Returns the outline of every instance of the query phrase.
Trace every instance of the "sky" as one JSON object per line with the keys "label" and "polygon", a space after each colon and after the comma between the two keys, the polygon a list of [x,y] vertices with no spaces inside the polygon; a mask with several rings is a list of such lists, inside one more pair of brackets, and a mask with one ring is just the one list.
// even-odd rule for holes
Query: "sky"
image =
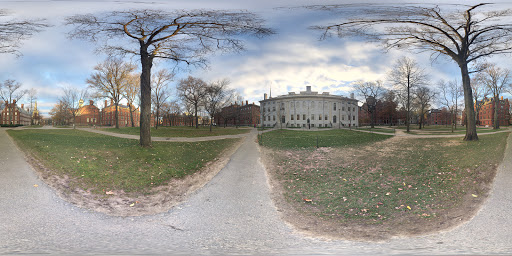
{"label": "sky", "polygon": [[[172,10],[177,9],[241,9],[256,13],[266,20],[266,25],[274,30],[276,34],[262,39],[254,38],[246,38],[245,43],[246,51],[239,53],[216,53],[208,55],[209,67],[205,69],[192,67],[179,70],[170,86],[173,93],[179,80],[191,75],[211,82],[227,77],[231,82],[230,87],[234,89],[247,101],[256,103],[263,98],[263,94],[272,92],[272,96],[286,94],[290,91],[297,92],[304,91],[306,86],[312,86],[312,91],[325,92],[348,97],[353,90],[352,83],[358,80],[371,81],[386,80],[387,74],[397,59],[403,56],[414,58],[429,75],[431,81],[460,79],[460,71],[453,61],[442,57],[433,62],[429,53],[417,53],[405,50],[384,51],[379,43],[369,43],[356,38],[341,38],[335,37],[320,41],[321,31],[308,29],[312,26],[335,23],[347,17],[350,13],[333,13],[302,8],[307,5],[322,5],[348,3],[361,3],[357,1],[307,0],[188,0],[141,0],[133,1],[111,0],[81,0],[75,1],[55,0],[9,1],[3,0],[0,8],[11,11],[11,18],[44,18],[52,26],[26,40],[20,48],[21,57],[2,53],[0,61],[0,80],[13,79],[21,83],[24,89],[35,88],[38,93],[38,106],[40,113],[46,116],[62,95],[64,87],[87,88],[86,80],[93,72],[94,66],[104,61],[107,56],[95,53],[96,45],[90,42],[68,39],[66,33],[72,29],[63,25],[64,19],[70,15],[143,8]],[[505,68],[510,68],[509,56],[493,57],[490,61],[498,63]],[[164,68],[172,68],[174,63],[157,60],[152,71]],[[445,4],[450,1],[413,1],[421,5]],[[512,2],[504,1],[492,1],[499,4],[495,8],[512,8]],[[400,5],[411,1],[382,1],[374,0],[365,2],[385,3]],[[479,1],[465,0],[464,3],[470,5],[479,3]],[[139,64],[136,58],[126,60]],[[28,99],[24,98],[20,103],[27,103]],[[102,108],[102,100],[96,104]]]}

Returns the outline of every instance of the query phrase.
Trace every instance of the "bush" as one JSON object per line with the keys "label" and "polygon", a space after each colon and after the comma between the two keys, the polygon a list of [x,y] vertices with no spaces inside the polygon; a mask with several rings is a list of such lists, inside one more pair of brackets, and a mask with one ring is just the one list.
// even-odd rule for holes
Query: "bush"
{"label": "bush", "polygon": [[0,127],[17,127],[24,126],[22,124],[1,124]]}

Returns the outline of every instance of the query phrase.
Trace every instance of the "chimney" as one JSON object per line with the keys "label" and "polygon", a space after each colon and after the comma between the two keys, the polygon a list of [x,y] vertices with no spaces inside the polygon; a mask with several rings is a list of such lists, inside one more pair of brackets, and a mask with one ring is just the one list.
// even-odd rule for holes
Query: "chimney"
{"label": "chimney", "polygon": [[104,105],[105,103],[104,107],[107,107],[107,100],[105,100]]}
{"label": "chimney", "polygon": [[114,105],[113,100],[114,99],[110,99],[110,105],[113,106]]}
{"label": "chimney", "polygon": [[503,96],[501,96],[501,100],[503,100]]}
{"label": "chimney", "polygon": [[306,86],[306,92],[311,92],[311,86]]}
{"label": "chimney", "polygon": [[15,105],[16,104],[16,100],[12,100],[12,104]]}
{"label": "chimney", "polygon": [[351,93],[350,96],[351,99],[354,99],[354,93]]}
{"label": "chimney", "polygon": [[93,101],[91,99],[89,102],[91,106],[93,105]]}
{"label": "chimney", "polygon": [[246,100],[246,105],[248,105],[248,100]]}
{"label": "chimney", "polygon": [[21,109],[24,109],[24,104],[21,104]]}
{"label": "chimney", "polygon": [[267,100],[267,93],[264,93],[264,100]]}

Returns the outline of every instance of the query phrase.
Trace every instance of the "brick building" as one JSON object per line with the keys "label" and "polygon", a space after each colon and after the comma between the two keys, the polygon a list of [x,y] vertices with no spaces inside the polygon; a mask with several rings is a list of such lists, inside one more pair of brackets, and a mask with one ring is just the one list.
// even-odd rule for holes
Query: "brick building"
{"label": "brick building", "polygon": [[229,106],[225,107],[215,116],[214,121],[218,126],[252,126],[259,125],[260,121],[260,106],[255,105],[254,103],[250,104],[246,101],[244,106],[243,100],[240,105],[236,103]]}
{"label": "brick building", "polygon": [[11,103],[4,104],[4,107],[1,113],[1,124],[8,125],[30,125],[31,119],[31,115],[28,111],[24,109],[24,103],[23,105],[22,103],[20,107],[17,106],[16,101],[17,100],[13,100],[13,102]]}
{"label": "brick building", "polygon": [[451,125],[453,122],[453,118],[451,118],[451,113],[445,108],[441,109],[432,109],[427,113],[427,117],[426,124],[429,125]]}
{"label": "brick building", "polygon": [[[480,110],[478,114],[479,120],[480,125],[487,126],[493,126],[494,116],[495,102],[493,98],[484,99],[481,104]],[[503,99],[503,95],[499,101],[498,108],[498,121],[500,126],[508,126],[510,119],[509,107],[509,103],[508,99]]]}
{"label": "brick building", "polygon": [[[115,106],[112,99],[109,106],[107,104],[107,100],[105,100],[105,106],[101,112],[101,126],[115,126]],[[129,107],[124,105],[119,105],[118,107],[119,127],[126,127],[131,126],[131,122],[130,111]],[[133,111],[133,116],[134,126],[137,127],[140,125],[140,113],[138,109]],[[151,125],[153,125],[153,120],[151,120]]]}
{"label": "brick building", "polygon": [[99,108],[95,106],[93,101],[91,100],[89,101],[89,105],[83,105],[83,101],[81,99],[79,108],[77,111],[75,119],[75,125],[85,126],[90,125],[99,125],[100,123],[100,112]]}

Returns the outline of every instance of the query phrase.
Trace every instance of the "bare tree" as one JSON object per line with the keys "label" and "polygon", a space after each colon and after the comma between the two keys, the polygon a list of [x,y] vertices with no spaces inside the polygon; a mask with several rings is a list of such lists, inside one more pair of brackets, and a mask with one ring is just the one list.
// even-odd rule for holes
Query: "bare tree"
{"label": "bare tree", "polygon": [[29,89],[31,90],[28,90],[28,96],[30,103],[31,122],[31,125],[34,125],[33,114],[33,105],[34,103],[37,99],[37,90],[33,88]]}
{"label": "bare tree", "polygon": [[140,98],[140,75],[134,74],[130,74],[127,79],[126,82],[126,86],[125,86],[123,91],[122,92],[122,96],[127,100],[127,104],[130,112],[131,126],[135,128],[134,117],[133,119],[133,114],[137,109],[135,106],[139,100]]}
{"label": "bare tree", "polygon": [[206,66],[205,55],[217,49],[224,51],[243,51],[243,42],[235,36],[244,35],[262,37],[273,33],[271,29],[263,27],[263,20],[254,14],[244,11],[202,10],[178,10],[170,12],[160,10],[138,9],[140,10],[118,11],[108,12],[96,15],[91,14],[81,15],[75,15],[67,18],[66,24],[74,26],[73,30],[69,33],[70,37],[89,40],[95,42],[102,41],[99,49],[112,54],[124,54],[140,56],[141,65],[141,122],[140,145],[144,147],[151,146],[150,124],[151,106],[151,70],[154,58],[161,58],[177,62],[202,66]]}
{"label": "bare tree", "polygon": [[448,82],[448,83],[441,79],[438,84],[439,89],[441,94],[440,103],[446,107],[450,111],[452,132],[457,128],[457,117],[459,101],[459,98],[463,96],[462,87],[458,84],[456,80]]}
{"label": "bare tree", "polygon": [[0,97],[5,103],[8,108],[8,123],[11,124],[14,119],[13,113],[14,109],[14,105],[13,103],[17,102],[27,94],[29,92],[26,90],[21,90],[22,84],[14,80],[5,80],[4,83],[0,84]]}
{"label": "bare tree", "polygon": [[430,105],[436,94],[436,92],[425,86],[420,86],[414,91],[415,97],[415,102],[414,102],[417,106],[419,117],[420,118],[419,123],[419,129],[422,129],[422,126],[424,126],[425,118],[426,113],[430,107]]}
{"label": "bare tree", "polygon": [[59,109],[61,110],[65,110],[69,111],[70,117],[69,119],[72,119],[72,123],[75,124],[76,116],[80,107],[80,103],[84,101],[80,101],[88,97],[88,94],[86,89],[77,89],[70,86],[67,87],[63,88],[64,95],[59,99],[60,104]]}
{"label": "bare tree", "polygon": [[9,11],[0,8],[0,17],[3,21],[0,24],[0,53],[7,53],[14,54],[20,56],[21,54],[17,49],[22,45],[22,41],[26,40],[32,36],[36,33],[42,31],[43,28],[48,27],[44,20],[38,19],[40,20],[31,19],[33,20],[26,20],[12,19],[6,20],[2,18],[6,17],[10,15]]}
{"label": "bare tree", "polygon": [[385,90],[380,80],[373,82],[366,82],[359,80],[354,83],[354,88],[358,94],[362,96],[366,99],[367,103],[367,110],[371,116],[371,128],[374,128],[375,124],[376,112],[376,101],[381,95]]}
{"label": "bare tree", "polygon": [[113,101],[115,108],[115,128],[119,129],[119,115],[118,113],[119,103],[122,98],[123,93],[129,81],[131,73],[135,70],[135,65],[123,61],[117,58],[108,58],[107,60],[99,64],[95,67],[95,71],[86,82],[89,86],[91,88],[95,90],[104,97],[109,98]]}
{"label": "bare tree", "polygon": [[160,110],[164,104],[170,96],[168,85],[170,81],[172,81],[174,77],[174,73],[170,73],[168,70],[162,69],[155,74],[152,79],[152,102],[156,111],[156,116],[155,127],[157,130],[160,117]]}
{"label": "bare tree", "polygon": [[492,94],[494,103],[494,112],[493,129],[499,129],[499,111],[501,102],[500,101],[500,95],[506,91],[511,85],[511,75],[510,70],[500,68],[495,65],[491,64],[482,72],[478,75],[481,75],[481,80],[487,88],[490,93]]}
{"label": "bare tree", "polygon": [[388,75],[388,80],[392,83],[396,90],[400,92],[399,94],[403,96],[405,102],[406,116],[406,122],[407,132],[411,132],[410,131],[411,107],[412,93],[415,88],[426,84],[427,80],[426,76],[423,70],[419,68],[418,64],[412,59],[406,57],[402,57],[396,61],[394,66]]}
{"label": "bare tree", "polygon": [[[387,49],[398,47],[410,47],[419,51],[429,51],[438,56],[445,56],[453,60],[459,66],[461,73],[467,119],[466,134],[463,140],[478,140],[476,129],[475,116],[470,78],[471,71],[469,65],[493,55],[512,52],[512,24],[506,22],[512,15],[511,9],[501,10],[485,10],[486,7],[492,7],[492,4],[481,3],[473,6],[461,5],[456,6],[448,5],[454,11],[446,12],[437,7],[424,7],[412,5],[394,6],[377,6],[373,5],[362,12],[364,16],[343,23],[315,28],[324,30],[324,37],[334,33],[340,36],[352,35],[363,36],[370,40],[384,42]],[[337,10],[350,7],[346,5],[322,6],[326,10]],[[382,25],[388,26],[382,30]]]}
{"label": "bare tree", "polygon": [[480,126],[480,118],[479,113],[481,109],[482,105],[481,101],[489,95],[489,91],[487,87],[485,85],[483,80],[483,76],[479,73],[477,75],[472,78],[471,83],[472,90],[475,103],[475,112],[476,124]]}
{"label": "bare tree", "polygon": [[72,112],[68,107],[68,103],[62,101],[62,100],[58,100],[60,101],[53,107],[49,113],[53,122],[54,125],[65,125],[69,124],[70,120],[72,117]]}
{"label": "bare tree", "polygon": [[228,79],[223,79],[212,83],[207,86],[204,105],[205,105],[205,109],[208,113],[212,121],[210,123],[210,132],[212,132],[213,119],[218,123],[218,120],[214,119],[216,115],[220,112],[222,108],[227,106],[231,102],[233,94],[233,91],[227,88],[230,82]]}
{"label": "bare tree", "polygon": [[194,107],[193,110],[194,111],[195,123],[196,128],[198,128],[198,111],[201,106],[206,95],[206,89],[208,85],[202,79],[196,78],[190,76],[186,79],[182,79],[179,83],[177,87],[178,94],[181,99],[188,104]]}

